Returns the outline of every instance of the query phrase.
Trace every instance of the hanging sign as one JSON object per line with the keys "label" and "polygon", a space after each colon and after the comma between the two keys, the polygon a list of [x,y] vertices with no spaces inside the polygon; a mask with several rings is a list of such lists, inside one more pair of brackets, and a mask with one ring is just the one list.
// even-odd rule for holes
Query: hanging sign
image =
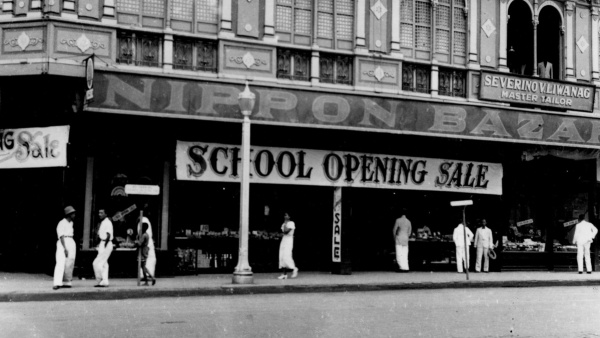
{"label": "hanging sign", "polygon": [[65,167],[67,164],[67,145],[69,137],[69,126],[53,126],[55,127],[12,129],[0,129],[0,169],[12,168]]}
{"label": "hanging sign", "polygon": [[595,86],[575,83],[571,82],[564,82],[532,77],[524,77],[511,75],[503,73],[498,73],[482,72],[481,76],[480,95],[480,99],[540,106],[545,106],[570,110],[593,111],[593,106],[595,94]]}
{"label": "hanging sign", "polygon": [[[259,183],[325,186],[360,187],[396,189],[442,191],[502,195],[502,164],[427,158],[306,149],[252,147],[251,152],[250,178],[252,182]],[[176,174],[178,180],[229,182],[241,182],[241,147],[226,144],[198,143],[178,141],[176,151]]]}
{"label": "hanging sign", "polygon": [[520,227],[524,225],[531,224],[534,222],[533,219],[529,219],[527,220],[521,221],[516,224],[519,228]]}
{"label": "hanging sign", "polygon": [[563,227],[567,227],[578,223],[578,220],[576,219],[574,220],[573,220],[563,223]]}
{"label": "hanging sign", "polygon": [[125,190],[126,194],[131,195],[151,195],[155,196],[160,194],[160,190],[159,186],[155,185],[144,185],[126,184],[125,186]]}
{"label": "hanging sign", "polygon": [[342,210],[342,187],[336,187],[334,191],[334,197],[333,220],[333,227],[332,250],[332,262],[341,262],[341,243],[342,235],[341,237],[342,229],[342,220],[341,216]]}

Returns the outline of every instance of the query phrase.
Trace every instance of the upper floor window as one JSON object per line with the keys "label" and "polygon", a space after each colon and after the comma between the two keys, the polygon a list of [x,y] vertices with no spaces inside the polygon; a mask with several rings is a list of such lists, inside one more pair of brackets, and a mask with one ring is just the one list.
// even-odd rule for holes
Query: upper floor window
{"label": "upper floor window", "polygon": [[306,45],[310,45],[312,41],[312,26],[313,22],[312,17],[312,0],[276,0],[276,23],[275,27],[279,41]]}
{"label": "upper floor window", "polygon": [[277,78],[305,81],[310,81],[310,69],[311,53],[306,51],[287,49],[277,49]]}
{"label": "upper floor window", "polygon": [[464,64],[466,60],[466,32],[467,28],[465,12],[465,0],[438,0],[434,7],[431,0],[400,0],[401,13],[400,22],[400,43],[404,54],[410,58],[430,60],[435,55],[437,60],[447,63],[455,63]]}
{"label": "upper floor window", "polygon": [[328,48],[349,49],[353,49],[354,27],[354,0],[320,0],[317,4],[317,42],[319,46]]}
{"label": "upper floor window", "polygon": [[337,55],[321,53],[319,59],[320,71],[320,82],[324,83],[347,84],[352,84],[352,69],[353,59],[349,56]]}
{"label": "upper floor window", "polygon": [[431,83],[430,79],[431,75],[431,67],[427,65],[415,64],[404,62],[402,64],[402,91],[410,91],[430,94]]}
{"label": "upper floor window", "polygon": [[175,38],[173,52],[173,69],[196,70],[213,72],[217,73],[217,43],[214,41],[199,40],[197,41],[186,39]]}
{"label": "upper floor window", "polygon": [[162,39],[158,36],[150,34],[144,34],[133,32],[118,32],[118,53],[116,61],[122,64],[130,64],[139,66],[162,67]]}

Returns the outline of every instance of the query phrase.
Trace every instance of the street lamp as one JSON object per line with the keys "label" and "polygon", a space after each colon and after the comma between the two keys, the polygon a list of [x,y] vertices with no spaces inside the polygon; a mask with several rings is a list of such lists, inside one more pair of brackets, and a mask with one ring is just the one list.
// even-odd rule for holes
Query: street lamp
{"label": "street lamp", "polygon": [[242,133],[242,163],[240,197],[240,214],[239,237],[238,263],[234,270],[232,284],[253,284],[253,274],[248,261],[248,243],[249,221],[249,186],[250,176],[249,172],[250,168],[250,118],[255,102],[255,94],[251,92],[247,81],[245,90],[239,94],[238,101],[241,112],[243,116]]}

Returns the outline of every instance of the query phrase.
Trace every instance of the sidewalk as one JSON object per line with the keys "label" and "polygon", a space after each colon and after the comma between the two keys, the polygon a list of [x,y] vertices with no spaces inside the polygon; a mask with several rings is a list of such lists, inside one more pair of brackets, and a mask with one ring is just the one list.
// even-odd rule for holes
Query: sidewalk
{"label": "sidewalk", "polygon": [[105,300],[135,298],[201,296],[217,296],[251,294],[317,292],[379,291],[386,290],[465,288],[516,287],[573,286],[600,285],[600,273],[585,274],[580,275],[574,272],[559,272],[537,271],[512,272],[470,273],[468,282],[465,274],[449,272],[413,272],[405,274],[390,272],[355,272],[351,275],[334,275],[324,272],[300,272],[298,279],[277,280],[278,273],[258,273],[254,275],[254,285],[231,285],[232,274],[182,276],[159,278],[155,286],[137,286],[137,279],[111,279],[109,288],[94,288],[95,281],[74,279],[72,288],[66,289],[52,290],[52,276],[40,274],[12,273],[0,272],[0,302],[88,300]]}

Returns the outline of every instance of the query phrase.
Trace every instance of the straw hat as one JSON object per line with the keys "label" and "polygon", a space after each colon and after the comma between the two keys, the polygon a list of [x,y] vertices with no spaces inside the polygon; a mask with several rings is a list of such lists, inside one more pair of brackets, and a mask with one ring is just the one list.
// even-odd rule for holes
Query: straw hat
{"label": "straw hat", "polygon": [[67,216],[72,213],[75,213],[75,209],[71,206],[68,206],[64,208],[64,215]]}

